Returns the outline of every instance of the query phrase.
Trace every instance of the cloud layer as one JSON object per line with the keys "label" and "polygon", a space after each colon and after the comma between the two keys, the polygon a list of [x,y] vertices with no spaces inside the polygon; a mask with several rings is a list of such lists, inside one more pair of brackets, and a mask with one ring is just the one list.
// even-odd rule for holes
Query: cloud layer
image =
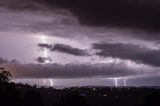
{"label": "cloud layer", "polygon": [[[160,8],[159,10],[160,2],[157,0],[148,1],[134,0],[84,0],[86,1],[79,0],[73,1],[75,0],[65,0],[67,1],[59,0],[38,0],[40,1],[34,0],[14,0],[12,1],[8,0],[4,0],[6,1],[1,0],[0,3],[3,6],[9,7],[9,8],[17,10],[41,10],[46,11],[53,10],[58,8],[61,9],[65,9],[70,11],[78,18],[80,23],[83,24],[93,26],[113,26],[128,27],[132,27],[145,28],[153,30],[158,30],[160,25],[159,20],[160,14],[159,16]],[[57,12],[64,15],[64,12],[60,11]]]}
{"label": "cloud layer", "polygon": [[150,74],[158,73],[158,68],[155,68],[143,65],[133,66],[135,67],[130,66],[131,65],[126,62],[127,63],[116,63],[118,64],[112,63],[109,64],[105,63],[98,63],[92,64],[88,63],[82,64],[67,64],[63,65],[59,64],[45,64],[47,65],[39,64],[9,64],[4,67],[6,67],[10,69],[13,74],[13,77],[16,78],[104,78],[123,77],[128,77],[135,76],[133,77],[139,76],[152,75]]}
{"label": "cloud layer", "polygon": [[56,51],[69,54],[76,56],[85,56],[89,55],[87,51],[86,50],[82,50],[77,48],[74,48],[69,45],[61,44],[56,44],[52,45],[46,44],[38,44],[39,47],[43,50],[45,48],[50,50],[51,51]]}
{"label": "cloud layer", "polygon": [[153,49],[153,50],[149,48],[138,45],[130,44],[126,44],[118,43],[114,44],[108,43],[95,43],[94,45],[93,43],[93,48],[99,50],[96,54],[103,57],[113,57],[123,59],[128,59],[136,62],[139,63],[147,64],[159,67],[160,65],[160,49]]}
{"label": "cloud layer", "polygon": [[8,61],[7,60],[0,57],[0,64],[7,63]]}
{"label": "cloud layer", "polygon": [[[0,67],[4,67],[5,68],[11,72],[13,76],[13,78],[19,79],[20,78],[105,78],[124,77],[133,77],[133,78],[137,77],[141,77],[155,75],[156,72],[156,75],[160,74],[159,69],[159,68],[149,66],[142,64],[138,64],[132,61],[128,60],[124,60],[111,58],[107,58],[104,62],[98,63],[100,62],[94,63],[88,63],[78,64],[74,63],[66,64],[59,64],[55,63],[51,64],[24,64],[17,62],[8,61],[0,64]],[[39,62],[43,63],[46,61],[41,61]]]}
{"label": "cloud layer", "polygon": [[[140,45],[133,44],[115,43],[111,43],[102,42],[98,43],[93,43],[92,46],[92,50],[83,50],[76,48],[71,47],[70,45],[60,44],[48,45],[50,44],[41,44],[37,45],[42,49],[45,49],[43,48],[50,50],[51,52],[56,51],[63,53],[72,54],[70,55],[79,56],[91,56],[95,55],[106,58],[107,57],[117,58],[122,59],[127,59],[135,62],[138,63],[146,64],[158,67],[160,66],[160,59],[159,54],[160,56],[160,50],[159,48],[155,49],[153,49]],[[94,51],[94,53],[90,53],[93,51]]]}
{"label": "cloud layer", "polygon": [[49,57],[39,57],[35,59],[38,63],[45,63],[49,61],[50,62],[53,60]]}

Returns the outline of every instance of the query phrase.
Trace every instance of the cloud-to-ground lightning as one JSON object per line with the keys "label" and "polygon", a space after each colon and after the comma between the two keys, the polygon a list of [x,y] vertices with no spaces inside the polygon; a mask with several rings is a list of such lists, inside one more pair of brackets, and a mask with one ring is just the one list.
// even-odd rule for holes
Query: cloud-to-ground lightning
{"label": "cloud-to-ground lightning", "polygon": [[125,77],[123,78],[124,84],[124,86],[127,86],[127,78]]}
{"label": "cloud-to-ground lightning", "polygon": [[118,79],[116,78],[114,78],[115,87],[118,87]]}
{"label": "cloud-to-ground lightning", "polygon": [[[47,43],[47,39],[45,35],[41,36],[41,41],[44,45],[45,44]],[[46,57],[48,56],[47,51],[46,47],[45,49],[44,47],[44,52],[43,56]]]}
{"label": "cloud-to-ground lightning", "polygon": [[[41,43],[46,44],[48,43],[47,38],[47,36],[45,35],[43,35],[39,38],[41,39]],[[48,52],[46,48],[44,48],[43,56],[44,58],[48,58]],[[47,59],[44,63],[44,64],[48,63],[48,61]]]}
{"label": "cloud-to-ground lightning", "polygon": [[53,87],[53,80],[52,79],[48,80],[50,81],[50,86]]}

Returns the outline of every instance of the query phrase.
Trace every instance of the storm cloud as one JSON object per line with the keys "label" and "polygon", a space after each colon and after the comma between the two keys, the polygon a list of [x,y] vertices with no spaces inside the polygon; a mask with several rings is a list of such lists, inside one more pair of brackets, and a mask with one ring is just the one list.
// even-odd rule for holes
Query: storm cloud
{"label": "storm cloud", "polygon": [[111,57],[115,58],[126,59],[134,61],[137,63],[141,63],[151,65],[157,67],[159,67],[160,65],[160,56],[159,58],[160,53],[160,49],[158,48],[153,49],[146,47],[142,45],[135,44],[113,43],[109,43],[101,42],[99,43],[93,43],[92,46],[93,46],[92,49],[94,52],[95,53],[91,53],[88,48],[88,50],[83,50],[76,48],[74,48],[68,45],[62,44],[56,44],[52,45],[46,44],[39,44],[38,46],[42,48],[42,49],[45,48],[50,50],[51,51],[56,51],[73,55],[78,56],[91,56],[96,55],[102,57]]}
{"label": "storm cloud", "polygon": [[46,63],[47,61],[51,62],[53,60],[49,57],[39,57],[35,59],[38,63]]}
{"label": "storm cloud", "polygon": [[[106,62],[98,63],[100,62],[94,63],[84,63],[80,64],[74,63],[62,64],[56,63],[36,64],[30,63],[32,64],[26,64],[18,62],[14,62],[6,60],[4,63],[0,63],[0,68],[5,68],[5,69],[10,71],[13,77],[13,79],[26,78],[68,78],[66,79],[75,78],[113,78],[118,77],[116,78],[125,77],[133,78],[140,77],[151,76],[158,75],[160,74],[159,69],[159,67],[153,67],[148,65],[142,64],[138,64],[133,61],[128,60],[124,60],[112,58],[108,58],[107,57]],[[39,62],[42,63],[44,62],[46,58],[40,57],[38,57],[42,59],[43,60]],[[112,63],[111,61],[112,59]]]}
{"label": "storm cloud", "polygon": [[51,45],[47,44],[38,44],[39,47],[43,49],[45,48],[48,49],[53,52],[54,51],[56,51],[69,54],[76,56],[88,56],[89,55],[87,51],[88,50],[77,49],[79,48],[73,48],[72,46],[64,44],[55,44]]}
{"label": "storm cloud", "polygon": [[100,63],[94,64],[87,63],[83,64],[64,64],[66,65],[58,64],[45,64],[47,65],[39,64],[9,64],[4,67],[11,69],[11,73],[13,73],[13,77],[16,78],[104,78],[123,77],[128,77],[135,76],[133,77],[139,76],[152,75],[150,74],[158,73],[158,68],[148,67],[150,66],[139,65],[138,67],[134,67],[130,66],[126,61],[126,63],[122,63],[114,64],[115,63],[109,64],[104,63],[102,64],[98,64]]}
{"label": "storm cloud", "polygon": [[158,49],[152,49],[138,45],[130,44],[126,44],[118,43],[114,44],[102,42],[103,43],[97,43],[93,44],[93,48],[99,50],[96,54],[103,57],[113,57],[123,59],[128,59],[134,61],[138,63],[148,64],[150,65],[159,67],[160,65],[160,49],[156,48]]}
{"label": "storm cloud", "polygon": [[0,64],[7,63],[9,61],[5,59],[0,57]]}
{"label": "storm cloud", "polygon": [[37,47],[40,47],[43,51],[44,47],[46,49],[52,50],[53,49],[53,45],[41,43],[37,45],[39,46]]}
{"label": "storm cloud", "polygon": [[[110,26],[129,27],[142,28],[154,30],[158,30],[160,25],[159,20],[160,14],[159,16],[160,8],[159,10],[160,2],[157,0],[148,1],[136,0],[84,0],[86,1],[78,0],[65,0],[67,1],[59,0],[26,0],[13,0],[12,2],[9,0],[4,0],[6,1],[1,0],[0,3],[3,6],[5,6],[12,9],[19,10],[36,10],[36,11],[40,10],[47,11],[57,9],[63,9],[68,10],[77,17],[79,21],[82,25],[97,26]],[[64,12],[60,11],[56,12],[60,14],[65,14]]]}

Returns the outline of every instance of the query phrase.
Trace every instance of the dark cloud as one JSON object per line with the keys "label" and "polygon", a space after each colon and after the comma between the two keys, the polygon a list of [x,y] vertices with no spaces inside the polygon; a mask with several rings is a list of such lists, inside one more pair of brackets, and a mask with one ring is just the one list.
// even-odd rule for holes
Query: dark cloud
{"label": "dark cloud", "polygon": [[7,63],[15,64],[19,64],[21,62],[19,60],[15,59],[11,60],[5,59],[1,57],[0,58],[0,65],[3,64],[9,64]]}
{"label": "dark cloud", "polygon": [[[5,64],[1,64],[0,67],[4,67],[5,69],[10,70],[10,71],[15,79],[24,78],[70,78],[68,79],[75,78],[105,78],[124,77],[129,77],[133,78],[140,77],[158,75],[159,73],[159,69],[158,67],[154,67],[141,64],[137,64],[135,63],[132,65],[134,66],[127,64],[131,62],[127,60],[128,61],[121,61],[117,63],[116,62],[110,63],[92,63],[74,64],[59,64],[55,63],[51,64],[26,64],[15,62],[17,63],[10,61],[12,62],[8,62]],[[44,57],[38,57],[41,58],[43,62]]]}
{"label": "dark cloud", "polygon": [[55,51],[57,51],[70,54],[77,56],[84,56],[89,54],[85,51],[87,50],[83,50],[76,48],[74,48],[69,45],[61,44],[55,44],[53,49],[50,50]]}
{"label": "dark cloud", "polygon": [[41,43],[37,45],[39,46],[37,47],[40,47],[43,51],[44,48],[47,49],[51,50],[53,47],[53,45]]}
{"label": "dark cloud", "polygon": [[9,61],[5,59],[0,57],[0,64],[7,63]]}
{"label": "dark cloud", "polygon": [[44,64],[46,65],[38,64],[10,64],[7,66],[6,67],[10,69],[13,74],[13,77],[16,78],[96,78],[96,77],[100,78],[104,78],[121,77],[126,77],[133,76],[135,77],[140,75],[144,76],[145,75],[158,73],[158,69],[151,67],[145,66],[147,67],[140,67],[136,68],[136,66],[133,68],[124,63],[112,64],[98,64],[100,63],[94,64],[87,63],[83,64],[67,64],[63,65],[61,64],[57,64],[53,63],[55,64]]}
{"label": "dark cloud", "polygon": [[81,24],[99,26],[103,25],[104,26],[109,26],[132,27],[141,27],[145,28],[154,29],[158,28],[159,30],[159,24],[160,26],[159,20],[158,22],[160,16],[159,14],[160,10],[159,8],[160,4],[158,0],[149,1],[131,0],[84,0],[86,1],[78,0],[66,0],[65,2],[61,0],[48,0],[51,6],[55,6],[55,5],[60,7],[69,9],[74,14],[77,16]]}
{"label": "dark cloud", "polygon": [[47,10],[48,8],[48,6],[47,5],[43,5],[45,4],[44,0],[7,0],[3,1],[5,0],[0,0],[0,5],[1,7],[5,7],[9,8],[13,10],[33,10],[31,11],[40,10]]}
{"label": "dark cloud", "polygon": [[53,60],[49,57],[39,57],[35,59],[38,63],[46,63],[47,61],[51,62]]}
{"label": "dark cloud", "polygon": [[21,62],[18,60],[14,59],[9,62],[12,63],[19,64]]}
{"label": "dark cloud", "polygon": [[62,44],[56,44],[52,45],[46,44],[38,44],[39,47],[43,49],[45,48],[50,50],[51,51],[56,51],[69,54],[77,56],[88,56],[89,55],[87,51],[85,50],[80,49],[76,48],[71,47],[73,46]]}
{"label": "dark cloud", "polygon": [[133,60],[134,61],[140,63],[148,64],[154,66],[158,66],[159,68],[160,64],[160,51],[159,49],[155,49],[153,50],[149,48],[137,45],[131,44],[125,44],[119,43],[115,44],[107,43],[95,43],[94,45],[93,43],[93,48],[97,50],[99,50],[96,54],[103,57],[113,57],[117,58]]}
{"label": "dark cloud", "polygon": [[[1,0],[0,4],[3,5],[10,7],[13,9],[17,9],[21,10],[25,9],[36,10],[41,10],[50,11],[58,8],[59,9],[65,9],[70,11],[78,18],[80,23],[85,25],[98,26],[111,26],[128,27],[145,28],[153,30],[158,30],[160,26],[160,24],[159,20],[160,16],[159,14],[160,10],[159,5],[160,7],[160,2],[157,0],[129,0],[64,0],[16,0],[10,1],[12,0],[7,0],[5,1]],[[56,13],[63,14],[64,14],[64,12],[58,12]]]}

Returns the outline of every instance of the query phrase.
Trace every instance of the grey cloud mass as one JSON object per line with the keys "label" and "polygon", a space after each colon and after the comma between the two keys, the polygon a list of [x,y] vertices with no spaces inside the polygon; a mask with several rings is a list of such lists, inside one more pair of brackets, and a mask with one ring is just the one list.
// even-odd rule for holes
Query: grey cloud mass
{"label": "grey cloud mass", "polygon": [[[160,68],[158,67],[154,67],[143,64],[137,64],[131,61],[127,60],[121,60],[117,62],[105,63],[92,63],[74,64],[73,63],[67,64],[49,63],[47,64],[24,64],[24,63],[8,61],[4,62],[6,64],[0,63],[0,67],[3,67],[10,71],[12,74],[14,79],[25,78],[68,78],[66,79],[75,78],[101,78],[128,77],[132,78],[150,76],[158,75],[160,74],[159,70]],[[43,56],[38,58],[42,58],[43,60]]]}
{"label": "grey cloud mass", "polygon": [[[78,19],[81,25],[98,26],[108,26],[112,27],[113,26],[124,27],[143,28],[141,29],[159,30],[160,23],[159,22],[159,16],[160,8],[159,10],[160,2],[157,0],[151,0],[153,1],[147,0],[97,0],[84,0],[86,1],[79,0],[73,1],[75,0],[65,0],[67,1],[59,0],[9,0],[1,0],[0,2],[1,6],[4,6],[10,8],[14,10],[28,10],[37,11],[39,10],[44,11],[48,11],[56,9],[63,9],[71,11]],[[59,12],[57,13],[64,14],[64,12],[63,12]],[[67,22],[68,24],[68,21],[64,21],[65,23]]]}
{"label": "grey cloud mass", "polygon": [[9,61],[0,57],[0,64],[7,63]]}
{"label": "grey cloud mass", "polygon": [[55,44],[53,49],[50,50],[55,51],[57,51],[66,53],[71,54],[77,56],[83,56],[88,55],[86,51],[87,50],[83,50],[76,48],[74,48],[68,45],[60,44]]}
{"label": "grey cloud mass", "polygon": [[[155,49],[148,48],[144,46],[136,44],[132,44],[114,43],[108,43],[103,42],[99,43],[96,43],[92,44],[93,48],[94,51],[95,49],[95,53],[91,54],[93,55],[97,55],[101,57],[110,57],[124,59],[128,59],[134,61],[138,63],[141,63],[150,65],[158,67],[160,66],[160,59],[159,54],[160,56],[160,50],[159,48]],[[92,53],[89,53],[89,50],[83,50],[76,48],[74,48],[68,45],[60,44],[51,45],[47,44],[39,44],[38,46],[42,48],[45,48],[50,50],[51,51],[58,51],[60,52],[69,54],[77,56],[86,56]]]}
{"label": "grey cloud mass", "polygon": [[104,64],[106,63],[100,64],[99,63],[95,64],[86,63],[84,64],[67,64],[63,65],[59,64],[48,64],[44,65],[40,64],[10,64],[6,65],[6,67],[12,69],[11,72],[12,73],[14,78],[96,78],[96,77],[100,78],[104,78],[123,77],[127,77],[134,76],[134,77],[138,76],[142,76],[158,73],[158,68],[148,67],[148,66],[143,67],[143,65],[137,68],[128,66],[129,65],[122,63],[114,64]]}
{"label": "grey cloud mass", "polygon": [[47,61],[51,62],[53,60],[49,57],[39,57],[35,59],[38,63],[46,63]]}
{"label": "grey cloud mass", "polygon": [[30,10],[34,11],[39,10],[45,10],[49,9],[47,5],[46,7],[43,3],[44,3],[43,0],[0,0],[0,6],[9,8],[13,10]]}
{"label": "grey cloud mass", "polygon": [[53,45],[41,43],[37,45],[39,46],[37,47],[39,47],[43,50],[45,48],[50,50],[53,49]]}
{"label": "grey cloud mass", "polygon": [[150,65],[159,67],[160,65],[160,49],[155,49],[153,50],[149,48],[138,45],[130,44],[126,44],[118,43],[114,44],[102,42],[103,43],[97,43],[93,44],[93,48],[99,50],[96,54],[103,57],[113,57],[117,58],[126,59],[132,60],[138,63],[148,64]]}
{"label": "grey cloud mass", "polygon": [[77,56],[85,56],[89,55],[87,51],[88,50],[83,50],[76,48],[71,47],[73,46],[62,44],[55,44],[51,45],[47,44],[38,44],[39,47],[43,49],[44,48],[49,49],[51,51],[56,51],[69,54]]}

